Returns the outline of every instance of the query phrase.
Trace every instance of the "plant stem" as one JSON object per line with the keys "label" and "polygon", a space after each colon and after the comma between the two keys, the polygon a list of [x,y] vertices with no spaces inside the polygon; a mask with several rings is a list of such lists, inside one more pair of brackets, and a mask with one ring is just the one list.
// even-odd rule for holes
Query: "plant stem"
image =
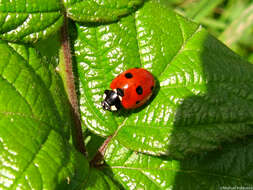
{"label": "plant stem", "polygon": [[95,167],[101,167],[99,166],[103,165],[105,151],[106,151],[108,145],[112,138],[113,138],[117,135],[119,130],[124,126],[126,121],[127,121],[127,117],[123,122],[117,129],[114,133],[114,134],[108,137],[107,138],[102,145],[98,150],[97,154],[94,157],[90,162],[90,166],[91,165]]}
{"label": "plant stem", "polygon": [[107,138],[102,145],[98,150],[97,154],[94,157],[90,162],[90,166],[91,165],[95,167],[98,167],[102,165],[103,165],[104,155],[105,152],[108,145],[108,144],[112,138],[114,136],[111,136],[107,137]]}
{"label": "plant stem", "polygon": [[68,34],[68,25],[66,15],[64,18],[64,24],[62,28],[61,29],[61,52],[62,58],[61,56],[62,61],[61,65],[61,69],[68,97],[71,107],[72,117],[74,121],[74,129],[73,135],[74,133],[73,139],[76,147],[79,151],[85,155],[86,152],[82,133],[80,116],[79,107],[76,91],[75,86],[75,81],[73,71],[72,58],[71,53],[70,42]]}

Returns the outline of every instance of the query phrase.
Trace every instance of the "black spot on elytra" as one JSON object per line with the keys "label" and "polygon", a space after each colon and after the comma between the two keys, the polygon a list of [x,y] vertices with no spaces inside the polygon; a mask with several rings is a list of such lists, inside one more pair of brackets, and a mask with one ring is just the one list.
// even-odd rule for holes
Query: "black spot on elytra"
{"label": "black spot on elytra", "polygon": [[133,77],[134,76],[130,73],[126,73],[125,76],[125,77],[129,79]]}
{"label": "black spot on elytra", "polygon": [[140,102],[141,101],[136,101],[136,104],[139,104]]}
{"label": "black spot on elytra", "polygon": [[143,93],[143,90],[141,86],[138,86],[136,89],[137,94],[140,95]]}
{"label": "black spot on elytra", "polygon": [[151,86],[151,92],[153,90],[154,86]]}

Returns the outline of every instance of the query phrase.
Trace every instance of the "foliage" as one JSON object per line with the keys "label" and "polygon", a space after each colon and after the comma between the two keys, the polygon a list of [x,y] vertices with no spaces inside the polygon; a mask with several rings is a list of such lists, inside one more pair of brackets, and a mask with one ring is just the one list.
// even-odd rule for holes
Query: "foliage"
{"label": "foliage", "polygon": [[[250,135],[253,135],[253,84],[251,80],[253,72],[253,65],[248,62],[252,60],[252,15],[253,5],[250,0],[241,1],[231,0],[196,1],[180,0],[84,0],[39,0],[35,2],[31,0],[1,0],[0,5],[0,154],[0,189],[156,189],[195,190],[241,187],[253,187],[253,160],[252,156],[253,142]],[[122,110],[116,113],[106,112],[101,107],[102,94],[113,78],[123,71],[136,66],[145,68],[152,72],[156,80],[155,92],[150,101],[141,108],[134,110]],[[75,111],[72,99],[71,91],[78,96],[82,133],[78,133],[76,118],[80,116]],[[71,55],[75,77],[75,81],[69,81],[68,77],[72,74],[67,68]],[[78,142],[83,141],[87,154],[80,153]],[[70,89],[71,82],[75,83],[77,91]],[[232,51],[216,38],[221,40],[234,50]],[[69,43],[72,51],[67,51]]]}
{"label": "foliage", "polygon": [[252,28],[252,9],[253,3],[249,0],[240,1],[234,0],[215,0],[211,1],[205,0],[188,0],[190,1],[183,0],[173,1],[168,1],[175,9],[175,10],[205,26],[208,30],[211,33],[222,41],[236,52],[252,62],[252,57],[253,50],[251,41],[253,37]]}

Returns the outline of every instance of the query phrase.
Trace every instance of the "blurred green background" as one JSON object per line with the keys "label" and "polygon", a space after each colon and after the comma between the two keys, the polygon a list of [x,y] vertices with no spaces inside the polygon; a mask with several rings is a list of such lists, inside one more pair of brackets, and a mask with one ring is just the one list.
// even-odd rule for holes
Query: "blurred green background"
{"label": "blurred green background", "polygon": [[229,47],[235,52],[243,57],[247,60],[253,63],[253,0],[169,0],[168,3],[175,11],[186,17],[191,19],[205,27],[209,32],[224,43]]}

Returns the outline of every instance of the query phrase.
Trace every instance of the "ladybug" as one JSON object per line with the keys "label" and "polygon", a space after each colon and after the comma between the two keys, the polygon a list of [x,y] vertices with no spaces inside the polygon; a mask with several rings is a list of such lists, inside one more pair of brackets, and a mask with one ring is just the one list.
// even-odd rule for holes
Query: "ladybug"
{"label": "ladybug", "polygon": [[141,106],[151,97],[155,84],[155,80],[152,74],[148,71],[142,68],[132,68],[120,74],[111,82],[110,87],[113,90],[105,90],[104,92],[103,99],[104,99],[101,103],[104,110],[112,111],[116,111],[120,109],[122,107],[126,109],[132,109],[137,108]]}

